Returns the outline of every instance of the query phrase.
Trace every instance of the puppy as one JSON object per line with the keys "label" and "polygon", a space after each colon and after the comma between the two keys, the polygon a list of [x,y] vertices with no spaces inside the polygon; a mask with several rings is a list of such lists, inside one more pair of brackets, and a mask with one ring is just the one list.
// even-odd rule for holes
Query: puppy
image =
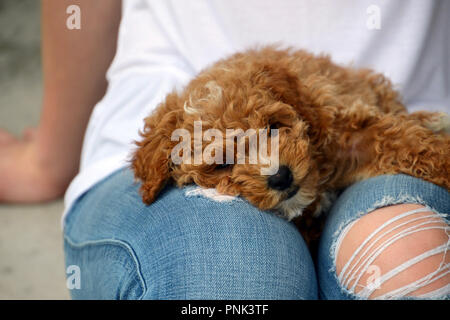
{"label": "puppy", "polygon": [[[215,188],[219,193],[240,196],[262,210],[272,210],[290,220],[302,216],[299,223],[302,232],[309,242],[320,235],[320,226],[315,226],[314,217],[329,207],[336,192],[360,180],[379,175],[401,173],[424,179],[449,190],[450,146],[450,118],[442,113],[419,112],[408,114],[397,93],[387,78],[368,69],[354,69],[334,64],[328,56],[316,56],[303,50],[283,49],[270,46],[235,54],[216,63],[203,71],[180,92],[171,92],[162,104],[147,118],[131,162],[136,178],[142,182],[140,189],[145,204],[151,204],[167,181],[172,180],[179,186],[193,183],[206,188]],[[251,163],[249,155],[237,157],[238,139],[217,139],[218,133],[227,136],[227,129],[261,132],[267,132],[267,149],[279,153],[274,161],[278,170],[269,174],[262,174],[262,169],[267,168],[267,159]],[[201,124],[201,131],[214,130],[216,139],[194,138],[195,125]],[[180,139],[174,139],[173,134],[177,129],[190,134],[179,149]],[[250,150],[250,134],[242,143],[246,152]],[[220,154],[221,147],[233,156]],[[276,138],[276,149],[270,143]],[[192,150],[200,152],[200,156],[191,153]]]}

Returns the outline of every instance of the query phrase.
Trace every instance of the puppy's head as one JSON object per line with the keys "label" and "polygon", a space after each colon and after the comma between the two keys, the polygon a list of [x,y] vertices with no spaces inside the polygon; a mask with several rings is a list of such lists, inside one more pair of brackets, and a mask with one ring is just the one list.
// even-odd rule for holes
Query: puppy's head
{"label": "puppy's head", "polygon": [[219,193],[241,196],[257,207],[264,210],[275,209],[288,219],[296,217],[316,198],[319,180],[318,171],[313,161],[308,134],[308,125],[298,115],[297,80],[284,69],[267,62],[238,56],[236,60],[219,63],[201,74],[189,84],[181,94],[170,94],[156,112],[147,118],[141,141],[137,143],[138,148],[131,163],[136,177],[142,181],[141,191],[144,202],[151,204],[166,181],[173,179],[178,186],[193,183],[203,187],[216,188]]}

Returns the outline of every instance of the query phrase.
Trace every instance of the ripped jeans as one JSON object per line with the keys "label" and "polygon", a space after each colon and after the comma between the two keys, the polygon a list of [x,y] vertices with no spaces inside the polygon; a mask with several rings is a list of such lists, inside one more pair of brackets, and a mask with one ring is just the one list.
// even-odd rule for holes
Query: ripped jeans
{"label": "ripped jeans", "polygon": [[[446,190],[427,182],[404,175],[382,176],[360,182],[346,189],[339,197],[327,215],[326,224],[314,262],[301,236],[292,224],[272,214],[258,210],[242,199],[218,195],[212,190],[189,186],[182,189],[167,186],[152,205],[144,206],[138,193],[138,188],[129,169],[121,169],[100,182],[78,199],[65,221],[64,234],[65,259],[67,268],[75,266],[79,269],[79,284],[71,289],[72,298],[77,299],[362,299],[370,298],[389,299],[449,299],[449,237],[448,214],[450,210],[450,195]],[[396,213],[384,212],[374,215],[375,209],[406,203],[412,204]],[[429,236],[427,232],[441,232],[441,238]],[[419,235],[432,240],[416,242]],[[371,214],[378,220],[369,221]]]}

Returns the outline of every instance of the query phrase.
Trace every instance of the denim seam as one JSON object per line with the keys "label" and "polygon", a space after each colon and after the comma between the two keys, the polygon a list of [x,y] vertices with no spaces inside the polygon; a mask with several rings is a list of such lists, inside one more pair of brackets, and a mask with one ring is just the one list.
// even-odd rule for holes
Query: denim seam
{"label": "denim seam", "polygon": [[140,264],[138,259],[134,251],[130,245],[124,241],[115,239],[93,240],[85,241],[78,243],[72,241],[69,237],[65,235],[64,238],[70,245],[76,248],[81,248],[86,246],[103,245],[107,244],[121,247],[125,249],[132,259],[135,266],[142,290],[143,291],[141,295],[137,300],[141,300],[145,295],[147,291],[147,287],[143,276],[141,270]]}
{"label": "denim seam", "polygon": [[346,294],[357,300],[363,300],[363,298],[357,295],[346,288],[339,281],[336,269],[336,260],[337,256],[336,249],[338,242],[339,236],[346,227],[358,219],[365,215],[370,213],[375,210],[383,207],[388,206],[399,204],[420,204],[424,206],[437,215],[442,218],[448,223],[448,214],[443,214],[438,212],[433,208],[426,203],[421,197],[417,196],[413,196],[406,194],[401,194],[397,197],[386,195],[380,200],[374,203],[373,206],[365,210],[359,211],[356,216],[349,220],[341,223],[335,232],[333,236],[333,241],[329,252],[330,256],[333,261],[333,265],[329,268],[329,272],[333,274],[334,279],[338,284],[340,288],[342,293]]}

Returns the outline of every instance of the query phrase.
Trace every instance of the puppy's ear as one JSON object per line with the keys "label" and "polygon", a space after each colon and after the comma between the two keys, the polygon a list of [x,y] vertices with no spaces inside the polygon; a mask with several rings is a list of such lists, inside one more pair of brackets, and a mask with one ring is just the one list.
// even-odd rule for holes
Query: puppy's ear
{"label": "puppy's ear", "polygon": [[255,77],[259,83],[266,90],[271,92],[277,100],[282,101],[282,102],[293,106],[297,104],[302,97],[299,95],[298,88],[299,83],[298,76],[294,73],[287,69],[282,67],[275,63],[267,63],[262,67],[262,71],[265,76],[263,77]]}
{"label": "puppy's ear", "polygon": [[182,114],[182,109],[178,104],[178,98],[176,94],[172,93],[166,99],[165,103],[159,106],[154,113],[145,119],[145,123],[144,130],[140,132],[142,139],[141,141],[136,141],[137,149],[133,155],[131,162],[131,166],[134,172],[136,178],[142,182],[140,190],[142,197],[144,203],[149,204],[153,202],[170,177],[170,170],[169,166],[170,156],[174,143],[171,139],[172,132],[176,129],[181,120]]}

